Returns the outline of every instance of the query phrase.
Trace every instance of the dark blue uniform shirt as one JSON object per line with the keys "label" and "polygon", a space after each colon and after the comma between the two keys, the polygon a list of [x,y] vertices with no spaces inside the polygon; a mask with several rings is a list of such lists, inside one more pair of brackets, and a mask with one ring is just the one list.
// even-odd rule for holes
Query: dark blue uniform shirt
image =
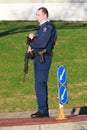
{"label": "dark blue uniform shirt", "polygon": [[56,38],[56,31],[54,26],[51,22],[47,21],[48,22],[43,23],[39,28],[36,33],[36,40],[34,40],[30,45],[32,49],[33,47],[33,49],[38,51],[44,49],[48,49],[48,51],[51,51],[53,48],[53,44],[50,44],[48,47],[48,44],[54,42],[54,41]]}

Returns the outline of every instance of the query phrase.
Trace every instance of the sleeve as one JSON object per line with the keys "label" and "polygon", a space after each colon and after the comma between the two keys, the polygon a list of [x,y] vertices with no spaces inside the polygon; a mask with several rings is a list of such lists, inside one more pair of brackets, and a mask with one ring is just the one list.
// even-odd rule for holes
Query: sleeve
{"label": "sleeve", "polygon": [[42,49],[46,48],[47,45],[49,41],[51,36],[52,28],[51,26],[44,26],[43,28],[42,26],[38,33],[38,36],[35,41],[30,44],[31,48],[36,49]]}

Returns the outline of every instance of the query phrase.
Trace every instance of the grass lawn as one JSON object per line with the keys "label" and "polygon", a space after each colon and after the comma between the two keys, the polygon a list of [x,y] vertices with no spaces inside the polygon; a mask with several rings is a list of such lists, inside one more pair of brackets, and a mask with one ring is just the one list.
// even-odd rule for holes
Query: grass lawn
{"label": "grass lawn", "polygon": [[[24,60],[24,56],[26,49],[26,36],[31,32],[35,32],[36,29],[38,24],[37,22],[24,22],[18,21],[12,22],[8,21],[1,21],[0,24],[0,113],[5,112],[27,111],[32,110],[37,110],[37,106],[35,93],[34,88],[34,76],[33,65],[33,61],[29,61],[29,71],[27,75],[26,76],[26,81],[27,82],[23,83],[23,74]],[[65,22],[56,22],[54,23],[57,29],[58,33],[58,38],[54,49],[54,53],[52,65],[49,74],[48,88],[49,92],[49,109],[55,109],[59,108],[58,103],[59,105],[58,94],[58,93],[57,70],[59,65],[64,65],[66,66],[67,74],[67,85],[69,98],[68,99],[68,103],[64,105],[65,108],[78,107],[83,106],[87,106],[87,23],[81,23],[77,22],[75,23],[69,22],[71,23]]]}

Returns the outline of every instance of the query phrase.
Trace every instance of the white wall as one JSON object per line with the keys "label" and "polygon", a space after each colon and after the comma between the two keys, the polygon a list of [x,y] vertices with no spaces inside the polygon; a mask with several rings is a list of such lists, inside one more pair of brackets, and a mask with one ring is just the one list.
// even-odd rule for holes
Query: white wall
{"label": "white wall", "polygon": [[66,3],[70,3],[68,2],[73,3],[77,2],[75,3],[82,2],[87,2],[87,0],[0,0],[0,3],[41,3],[39,2],[44,3],[63,3],[61,2]]}
{"label": "white wall", "polygon": [[0,1],[0,20],[36,20],[35,16],[36,12],[36,11],[38,8],[43,6],[47,8],[49,12],[49,18],[52,20],[56,20],[73,21],[87,21],[87,3],[85,2],[79,2],[81,3],[75,2],[76,3],[70,2],[60,2],[54,3],[50,2],[50,3],[22,3],[18,2],[20,3],[4,3]]}

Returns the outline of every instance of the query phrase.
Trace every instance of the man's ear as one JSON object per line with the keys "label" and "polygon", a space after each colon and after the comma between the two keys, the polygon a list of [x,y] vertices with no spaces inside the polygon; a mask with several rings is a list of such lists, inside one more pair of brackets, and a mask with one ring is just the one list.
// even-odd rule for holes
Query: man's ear
{"label": "man's ear", "polygon": [[44,18],[48,19],[47,18],[47,15],[45,14],[44,13]]}

